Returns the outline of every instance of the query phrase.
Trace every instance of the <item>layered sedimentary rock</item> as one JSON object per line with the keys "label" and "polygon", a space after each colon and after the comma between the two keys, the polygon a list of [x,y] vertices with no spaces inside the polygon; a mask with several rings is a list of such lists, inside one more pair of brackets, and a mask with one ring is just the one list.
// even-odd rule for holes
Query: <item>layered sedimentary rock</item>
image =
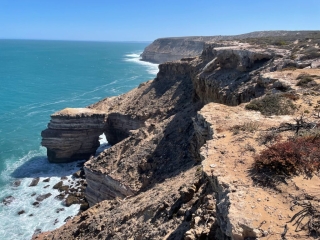
{"label": "layered sedimentary rock", "polygon": [[[169,77],[162,77],[161,73],[155,80],[142,84],[137,88],[126,94],[120,96],[121,102],[116,98],[108,98],[89,107],[108,112],[107,128],[112,125],[108,122],[113,120],[110,116],[126,116],[127,122],[123,121],[124,126],[129,126],[133,118],[141,127],[137,129],[132,128],[129,132],[129,136],[103,152],[98,156],[87,161],[84,166],[86,173],[88,186],[86,192],[86,196],[91,206],[105,199],[121,198],[138,193],[156,183],[176,174],[182,169],[191,167],[194,162],[194,150],[192,138],[193,134],[193,128],[192,119],[200,105],[192,103],[192,83],[190,75],[192,68],[174,71],[175,77],[174,81]],[[174,139],[179,139],[179,144],[175,143]],[[117,134],[113,131],[108,132],[112,134]],[[131,127],[137,127],[133,123]]]}
{"label": "layered sedimentary rock", "polygon": [[174,172],[188,165],[201,160],[198,149],[203,145],[208,136],[203,128],[193,124],[197,111],[206,103],[211,101],[220,102],[229,105],[235,105],[245,102],[264,93],[264,87],[257,84],[260,74],[255,74],[259,68],[259,73],[270,70],[275,64],[271,63],[277,51],[256,49],[246,45],[237,47],[212,48],[211,44],[200,57],[184,59],[159,65],[159,72],[155,80],[146,82],[130,92],[115,98],[107,98],[89,107],[91,108],[104,111],[108,113],[106,129],[108,139],[113,139],[114,146],[106,150],[98,156],[85,163],[88,184],[86,195],[91,206],[105,199],[121,198],[139,193],[161,179],[165,179]]}
{"label": "layered sedimentary rock", "polygon": [[86,108],[67,108],[51,115],[51,119],[47,129],[41,132],[42,140],[41,144],[47,148],[48,161],[56,163],[63,162],[68,162],[81,159],[87,159],[92,155],[94,155],[96,150],[99,146],[99,136],[104,132],[106,116],[104,112],[99,111]]}
{"label": "layered sedimentary rock", "polygon": [[[257,31],[240,35],[222,36],[205,36],[183,37],[175,37],[161,38],[157,39],[148,46],[146,47],[144,51],[141,55],[143,61],[147,61],[155,63],[163,63],[169,61],[173,61],[191,57],[199,56],[205,48],[205,45],[214,43],[217,47],[223,45],[224,40],[229,42],[234,41],[246,39],[265,38],[270,38],[279,37],[283,39],[293,41],[300,37],[304,35],[310,35],[319,33],[319,31]],[[238,41],[233,44],[237,45]]]}
{"label": "layered sedimentary rock", "polygon": [[[257,199],[248,189],[260,194],[248,173],[245,156],[252,159],[253,150],[242,151],[249,148],[242,140],[251,133],[235,135],[229,130],[231,126],[253,119],[262,121],[261,114],[249,112],[240,107],[232,107],[268,92],[278,91],[275,77],[272,72],[291,66],[291,61],[299,67],[311,67],[311,61],[303,61],[293,60],[289,50],[270,47],[263,49],[254,45],[238,43],[236,47],[234,43],[205,44],[205,49],[201,55],[159,65],[159,72],[155,79],[142,84],[137,88],[118,97],[108,98],[88,107],[107,113],[106,130],[108,140],[112,138],[113,146],[85,163],[84,167],[88,184],[86,194],[91,208],[77,216],[60,229],[40,235],[38,239],[93,239],[97,238],[138,239],[243,239],[251,237],[270,236],[279,238],[284,225],[288,218],[283,218],[274,224],[274,218],[280,219],[274,207],[266,229],[258,211],[268,211],[259,202],[272,200],[273,196]],[[281,198],[273,207],[282,206],[287,199]],[[272,122],[264,118],[263,123]],[[246,209],[246,216],[241,210]],[[237,148],[235,153],[231,147]],[[227,132],[226,136],[219,133]],[[252,201],[247,205],[246,200]]]}
{"label": "layered sedimentary rock", "polygon": [[203,49],[205,41],[200,39],[186,38],[162,38],[154,41],[152,44],[145,48],[144,52],[141,55],[143,61],[147,61],[155,63],[163,63],[167,61],[171,61],[178,60],[182,58],[190,57],[194,57],[200,55]]}
{"label": "layered sedimentary rock", "polygon": [[232,105],[237,105],[243,102],[247,102],[254,98],[258,97],[264,94],[264,87],[257,84],[259,76],[257,69],[260,73],[263,70],[270,71],[272,60],[276,54],[275,50],[256,49],[245,44],[242,46],[229,46],[216,48],[209,45],[203,52],[201,56],[205,63],[205,65],[194,81],[195,91],[196,96],[204,103],[213,102],[217,102]]}
{"label": "layered sedimentary rock", "polygon": [[[109,175],[105,174],[97,174],[87,167],[88,168],[84,168],[87,182],[88,185],[86,189],[86,199],[91,207],[96,203],[100,202],[106,199],[112,199],[119,198],[121,199],[127,196],[133,195],[134,191],[130,189],[130,187],[124,185],[121,180],[115,179]],[[86,165],[89,166],[91,165]]]}

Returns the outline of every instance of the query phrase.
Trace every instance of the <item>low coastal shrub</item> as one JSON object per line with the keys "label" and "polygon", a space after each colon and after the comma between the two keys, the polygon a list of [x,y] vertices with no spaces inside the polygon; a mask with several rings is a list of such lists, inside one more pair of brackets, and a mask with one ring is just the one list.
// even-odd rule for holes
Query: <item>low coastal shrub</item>
{"label": "low coastal shrub", "polygon": [[297,78],[298,82],[297,82],[296,86],[304,87],[304,88],[308,87],[312,87],[317,85],[317,84],[314,80],[315,75],[304,74],[300,74]]}
{"label": "low coastal shrub", "polygon": [[237,125],[235,125],[230,128],[230,131],[235,135],[240,133],[240,131],[249,132],[254,132],[258,130],[260,126],[259,122],[255,122],[252,121],[248,122],[247,122],[243,124]]}
{"label": "low coastal shrub", "polygon": [[264,171],[272,172],[277,174],[290,176],[291,175],[304,174],[309,175],[320,171],[320,135],[314,135],[312,136],[307,136],[292,138],[284,142],[277,142],[273,145],[268,147],[259,154],[255,156],[255,161],[254,166],[259,172]]}
{"label": "low coastal shrub", "polygon": [[246,109],[251,110],[259,111],[264,115],[268,116],[273,115],[288,115],[293,114],[296,108],[296,107],[292,100],[288,98],[281,94],[274,94],[272,95],[267,95],[262,98],[253,100],[248,104],[245,107]]}
{"label": "low coastal shrub", "polygon": [[299,99],[300,98],[298,94],[291,92],[285,92],[287,93],[283,93],[282,96],[291,100],[295,101]]}
{"label": "low coastal shrub", "polygon": [[291,66],[287,66],[289,67],[282,68],[281,71],[293,71],[297,70],[297,67]]}
{"label": "low coastal shrub", "polygon": [[270,145],[275,143],[276,142],[280,141],[282,138],[280,134],[279,134],[275,131],[266,131],[268,132],[263,132],[259,135],[257,140],[260,145]]}
{"label": "low coastal shrub", "polygon": [[306,47],[302,52],[302,54],[304,54],[301,58],[300,56],[300,60],[306,60],[310,59],[319,58],[320,56],[320,52],[318,48],[312,47]]}

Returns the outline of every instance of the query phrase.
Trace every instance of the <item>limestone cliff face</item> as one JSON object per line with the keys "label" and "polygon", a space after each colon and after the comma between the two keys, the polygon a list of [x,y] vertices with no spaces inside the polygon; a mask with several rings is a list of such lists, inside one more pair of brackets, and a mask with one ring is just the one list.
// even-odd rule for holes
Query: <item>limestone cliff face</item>
{"label": "limestone cliff face", "polygon": [[151,44],[145,48],[144,52],[141,54],[142,60],[155,63],[163,63],[168,61],[172,61],[179,60],[182,58],[190,57],[194,57],[200,55],[203,49],[204,45],[204,41],[200,39],[178,38],[162,38],[156,40]]}
{"label": "limestone cliff face", "polygon": [[184,59],[159,65],[159,72],[154,80],[140,85],[137,89],[116,98],[108,98],[89,107],[108,113],[106,128],[107,138],[112,140],[115,145],[98,156],[89,160],[85,165],[89,180],[86,194],[91,206],[105,199],[122,198],[142,191],[169,174],[193,162],[202,161],[198,150],[213,133],[204,121],[199,125],[200,117],[195,114],[206,102],[221,102],[228,105],[236,105],[247,101],[264,93],[264,86],[257,87],[257,81],[261,72],[270,70],[270,62],[274,58],[275,52],[252,48],[245,49],[233,47],[214,47],[210,44],[200,57]]}
{"label": "limestone cliff face", "polygon": [[270,64],[274,58],[275,54],[272,50],[259,49],[241,46],[235,46],[219,47],[215,48],[209,45],[202,54],[201,57],[203,60],[204,67],[202,68],[194,79],[195,94],[203,103],[214,102],[223,103],[229,105],[237,105],[241,103],[249,101],[264,94],[264,87],[258,84],[259,74],[262,70],[270,71]]}
{"label": "limestone cliff face", "polygon": [[109,144],[113,145],[121,141],[126,138],[130,135],[130,131],[138,129],[144,126],[144,121],[138,118],[135,118],[135,116],[128,115],[124,115],[120,113],[116,113],[112,112],[108,114],[106,123],[105,134]]}
{"label": "limestone cliff face", "polygon": [[86,189],[86,199],[91,207],[96,203],[108,199],[113,199],[118,198],[122,199],[127,196],[133,195],[135,193],[129,188],[131,187],[126,186],[120,181],[111,177],[110,175],[104,174],[98,174],[94,172],[89,168],[90,164],[87,164],[87,168],[84,168],[85,172],[86,180],[88,185]]}
{"label": "limestone cliff face", "polygon": [[[98,111],[107,115],[103,127],[108,139],[114,145],[97,156],[89,159],[84,165],[87,181],[86,197],[90,204],[91,208],[67,223],[65,226],[48,234],[42,234],[38,239],[93,239],[98,238],[141,239],[145,238],[156,239],[244,239],[248,237],[260,237],[262,232],[256,228],[262,221],[253,222],[253,215],[258,212],[252,211],[253,202],[249,205],[245,203],[250,197],[247,185],[238,179],[238,172],[233,170],[243,169],[241,177],[248,178],[248,165],[244,164],[243,153],[249,159],[251,152],[245,154],[242,139],[232,135],[230,127],[242,121],[249,122],[252,118],[268,123],[269,119],[260,120],[261,114],[246,111],[241,107],[232,107],[262,95],[267,91],[277,91],[271,72],[290,66],[291,61],[299,67],[312,67],[312,61],[304,62],[292,60],[289,50],[270,47],[263,50],[255,45],[237,43],[206,44],[201,56],[184,58],[178,61],[168,62],[159,65],[159,72],[155,79],[147,82],[127,93],[117,97],[107,98],[88,107],[93,111]],[[252,218],[248,220],[242,216],[243,205],[249,214],[253,213]],[[227,131],[229,135],[219,138],[218,131]],[[229,151],[230,145],[237,145],[237,152]],[[233,140],[223,144],[224,138]],[[253,195],[254,207],[257,201]],[[242,138],[249,133],[243,133]],[[237,189],[232,188],[237,183]],[[246,198],[241,199],[244,193]]]}
{"label": "limestone cliff face", "polygon": [[[142,84],[137,88],[118,97],[107,98],[88,107],[94,111],[99,111],[105,113],[106,117],[98,132],[104,131],[109,142],[114,146],[96,157],[89,160],[85,165],[88,185],[86,195],[91,206],[105,199],[122,198],[139,192],[165,177],[169,167],[169,172],[181,169],[182,165],[200,161],[199,149],[207,139],[204,129],[193,123],[196,118],[196,112],[207,102],[219,102],[230,105],[236,105],[263,94],[264,90],[263,86],[257,87],[257,80],[260,75],[255,72],[269,69],[270,61],[274,56],[274,52],[251,48],[244,49],[230,46],[224,47],[216,47],[216,45],[209,45],[200,57],[189,58],[174,62],[169,62],[159,65],[159,72],[154,80]],[[54,145],[49,146],[48,157]],[[52,127],[49,123],[49,133]],[[180,144],[176,144],[178,138]],[[80,146],[74,146],[74,150]],[[44,144],[48,140],[44,139]]]}
{"label": "limestone cliff face", "polygon": [[[123,198],[138,193],[163,180],[170,176],[174,176],[180,169],[188,168],[193,165],[196,147],[193,140],[193,125],[192,118],[201,105],[192,103],[193,90],[191,77],[193,69],[186,61],[184,65],[179,62],[160,66],[160,72],[155,80],[142,84],[137,88],[126,94],[119,96],[120,101],[114,98],[108,98],[89,107],[108,112],[106,131],[113,135],[118,134],[111,129],[124,130],[128,136],[120,141],[114,141],[117,143],[112,147],[107,149],[98,156],[89,160],[84,167],[87,174],[87,185],[86,196],[91,206],[105,199]],[[123,117],[118,121],[114,116]],[[163,73],[170,71],[171,76]],[[179,138],[179,145],[174,141]]]}
{"label": "limestone cliff face", "polygon": [[155,63],[163,63],[169,61],[175,61],[184,58],[199,56],[206,47],[204,46],[207,44],[215,44],[217,48],[225,43],[237,45],[239,40],[247,39],[266,38],[273,38],[277,37],[285,41],[287,40],[294,41],[298,38],[303,37],[303,35],[307,35],[318,34],[320,31],[257,31],[253,32],[239,35],[221,36],[205,36],[183,37],[177,37],[161,38],[157,39],[148,46],[146,47],[144,51],[141,55],[143,61],[147,61]]}
{"label": "limestone cliff face", "polygon": [[104,112],[97,111],[85,108],[71,109],[67,108],[52,115],[51,114],[51,119],[47,129],[41,132],[42,140],[41,144],[47,148],[47,155],[50,162],[60,163],[61,162],[68,162],[81,159],[87,159],[92,155],[94,155],[96,150],[99,146],[99,136],[103,133],[105,126],[105,118],[106,116]]}

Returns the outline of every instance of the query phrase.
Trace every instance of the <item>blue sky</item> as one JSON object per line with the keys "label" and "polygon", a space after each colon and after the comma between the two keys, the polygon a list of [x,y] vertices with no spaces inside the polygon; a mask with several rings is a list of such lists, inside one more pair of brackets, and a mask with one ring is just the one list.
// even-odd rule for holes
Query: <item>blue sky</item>
{"label": "blue sky", "polygon": [[224,0],[218,1],[210,0],[103,0],[0,0],[0,39],[43,39],[76,40],[121,41],[151,41],[159,37],[186,36],[232,35],[261,30],[320,30],[320,0]]}

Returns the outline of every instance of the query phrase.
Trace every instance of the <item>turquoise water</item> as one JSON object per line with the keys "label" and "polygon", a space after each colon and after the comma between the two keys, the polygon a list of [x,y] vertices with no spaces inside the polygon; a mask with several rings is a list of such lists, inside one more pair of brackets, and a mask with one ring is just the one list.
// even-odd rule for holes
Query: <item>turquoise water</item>
{"label": "turquoise water", "polygon": [[[42,202],[37,209],[32,204],[37,194],[51,192],[56,195],[51,186],[45,189],[42,178],[51,177],[50,186],[59,181],[61,176],[70,176],[77,168],[76,163],[70,164],[49,164],[46,158],[46,149],[40,146],[41,138],[40,134],[50,120],[50,114],[67,107],[83,107],[98,101],[105,97],[122,94],[137,86],[142,82],[154,78],[157,72],[157,65],[139,61],[139,55],[148,43],[89,42],[19,40],[0,40],[0,166],[0,201],[9,196],[13,196],[14,200],[10,205],[0,204],[0,239],[29,239],[37,228],[43,231],[53,229],[62,225],[66,217],[77,213],[79,206],[74,205],[59,214],[55,212],[55,208],[61,207],[61,203],[52,196]],[[40,177],[40,181],[37,187],[28,187],[33,177]],[[18,188],[11,184],[18,179],[22,182]],[[26,213],[20,215],[16,213],[23,209]],[[57,218],[59,223],[54,224]],[[37,193],[33,198],[32,193]]]}

